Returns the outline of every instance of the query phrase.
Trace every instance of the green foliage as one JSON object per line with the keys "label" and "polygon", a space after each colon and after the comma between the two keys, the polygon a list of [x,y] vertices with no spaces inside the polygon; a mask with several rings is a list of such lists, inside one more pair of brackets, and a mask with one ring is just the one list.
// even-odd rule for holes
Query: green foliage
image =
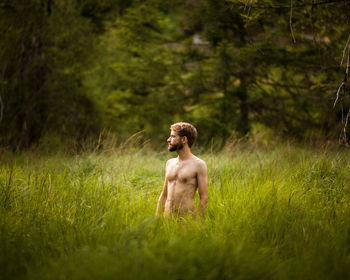
{"label": "green foliage", "polygon": [[[339,10],[348,10],[348,5],[340,3],[324,9],[322,5],[312,5],[307,1],[298,2],[293,9],[293,17],[290,19],[290,7],[271,1],[198,1],[189,1],[189,8],[186,14],[186,27],[190,33],[202,33],[214,49],[210,58],[214,67],[203,78],[208,77],[206,92],[223,92],[222,102],[224,106],[218,108],[215,118],[221,124],[219,128],[225,139],[234,130],[244,134],[248,132],[252,122],[262,123],[273,128],[282,134],[301,136],[311,130],[318,130],[320,134],[328,135],[335,132],[339,120],[331,110],[334,92],[341,80],[337,61],[346,42],[349,31],[348,19],[345,12],[337,20],[333,26],[332,16],[339,15]],[[292,41],[291,27],[296,38],[296,44]],[[218,133],[213,126],[213,135]]]}
{"label": "green foliage", "polygon": [[[0,81],[1,145],[16,148],[29,147],[48,140],[54,143],[67,142],[68,137],[81,141],[98,136],[101,130],[106,129],[116,133],[121,140],[141,131],[155,142],[165,138],[171,123],[182,120],[192,122],[200,132],[200,143],[207,144],[213,139],[223,143],[233,135],[240,137],[249,135],[256,124],[274,129],[275,133],[301,138],[312,135],[329,138],[337,135],[345,122],[346,110],[350,109],[347,92],[347,58],[350,48],[347,42],[350,31],[348,1],[324,2],[297,1],[292,7],[274,0],[244,1],[240,0],[136,1],[89,0],[85,1],[16,1],[1,1],[0,8]],[[340,91],[337,107],[332,108],[336,91],[343,79],[345,84]]]}
{"label": "green foliage", "polygon": [[0,128],[1,134],[0,141],[1,145],[8,145],[13,148],[28,148],[50,134],[62,139],[69,138],[83,139],[91,135],[98,135],[103,126],[103,114],[96,105],[98,97],[92,95],[83,85],[86,70],[92,59],[91,52],[94,48],[96,32],[101,29],[102,21],[101,17],[114,8],[112,1],[74,3],[70,1],[32,1],[2,1],[0,8],[0,31],[2,35],[0,46],[1,75],[0,80],[0,94],[3,102],[4,112]]}
{"label": "green foliage", "polygon": [[102,36],[100,40],[100,55],[101,59],[90,73],[87,83],[93,87],[97,85],[95,89],[96,94],[104,97],[102,104],[106,109],[108,119],[107,124],[111,129],[118,132],[121,137],[127,137],[131,134],[143,130],[154,138],[161,137],[158,131],[168,132],[168,127],[176,115],[182,115],[185,102],[181,88],[180,65],[175,64],[181,59],[177,55],[176,51],[168,47],[171,38],[167,36],[174,32],[169,26],[172,19],[161,12],[158,8],[147,3],[140,3],[134,7],[127,10],[124,16],[111,25],[109,32]]}
{"label": "green foliage", "polygon": [[350,202],[348,152],[332,151],[325,149],[311,151],[288,144],[269,149],[262,147],[229,145],[220,153],[207,153],[200,155],[207,163],[209,174],[209,202],[207,212],[204,217],[171,219],[155,218],[154,214],[164,175],[164,166],[167,156],[163,154],[156,154],[148,150],[117,150],[73,157],[63,155],[52,157],[46,156],[38,157],[38,153],[30,152],[16,155],[3,151],[0,172],[0,262],[2,279],[108,279],[112,278],[125,279],[254,279],[258,278],[279,279],[345,279],[349,277],[349,227]]}
{"label": "green foliage", "polygon": [[2,35],[0,57],[1,63],[1,91],[4,107],[4,115],[1,125],[1,145],[9,145],[14,148],[29,147],[34,144],[47,133],[57,133],[63,137],[68,136],[85,137],[98,127],[99,119],[93,100],[86,94],[81,86],[84,66],[84,62],[89,60],[87,51],[92,42],[88,34],[91,30],[87,21],[80,17],[76,10],[67,3],[56,3],[49,14],[44,5],[38,1],[7,1],[0,6],[1,19],[0,26]]}

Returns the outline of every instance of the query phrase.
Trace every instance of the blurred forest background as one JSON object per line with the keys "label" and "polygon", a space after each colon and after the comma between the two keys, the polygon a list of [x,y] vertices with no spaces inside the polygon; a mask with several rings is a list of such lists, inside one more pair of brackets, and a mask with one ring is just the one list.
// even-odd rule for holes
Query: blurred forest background
{"label": "blurred forest background", "polygon": [[43,144],[54,147],[68,144],[73,138],[76,142],[100,137],[101,131],[115,134],[121,141],[140,131],[157,144],[167,138],[170,123],[182,120],[191,122],[199,129],[201,144],[249,135],[263,131],[276,135],[298,138],[340,139],[343,143],[347,141],[348,130],[346,126],[349,115],[348,81],[350,46],[350,1],[344,0],[190,0],[186,1],[174,0],[0,0],[0,146],[15,149],[23,149]]}

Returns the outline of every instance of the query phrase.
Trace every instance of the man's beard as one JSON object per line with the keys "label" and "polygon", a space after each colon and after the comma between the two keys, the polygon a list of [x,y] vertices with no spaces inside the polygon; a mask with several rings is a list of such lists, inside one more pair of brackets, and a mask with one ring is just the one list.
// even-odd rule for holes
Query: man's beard
{"label": "man's beard", "polygon": [[183,144],[180,140],[180,142],[174,145],[169,145],[171,146],[167,149],[171,152],[176,151],[178,150],[181,150],[183,148]]}

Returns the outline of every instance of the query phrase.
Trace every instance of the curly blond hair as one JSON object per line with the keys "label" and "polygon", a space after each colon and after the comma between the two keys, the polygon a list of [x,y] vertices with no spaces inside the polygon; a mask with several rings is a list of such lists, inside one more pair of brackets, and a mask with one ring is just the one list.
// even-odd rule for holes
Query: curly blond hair
{"label": "curly blond hair", "polygon": [[183,122],[177,122],[179,123],[175,123],[170,126],[170,129],[176,132],[177,132],[180,137],[186,136],[188,141],[188,146],[191,147],[195,141],[197,137],[197,131],[195,127],[189,123]]}

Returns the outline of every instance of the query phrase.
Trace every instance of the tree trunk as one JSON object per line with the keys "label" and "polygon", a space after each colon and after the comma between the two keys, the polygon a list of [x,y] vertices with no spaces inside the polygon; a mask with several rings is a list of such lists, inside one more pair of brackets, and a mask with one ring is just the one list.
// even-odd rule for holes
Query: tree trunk
{"label": "tree trunk", "polygon": [[238,130],[242,135],[243,136],[245,135],[250,131],[249,116],[248,96],[246,82],[245,75],[242,71],[239,78],[240,80],[240,86],[238,90],[238,94],[237,95],[239,100],[240,114],[240,120],[238,126]]}

